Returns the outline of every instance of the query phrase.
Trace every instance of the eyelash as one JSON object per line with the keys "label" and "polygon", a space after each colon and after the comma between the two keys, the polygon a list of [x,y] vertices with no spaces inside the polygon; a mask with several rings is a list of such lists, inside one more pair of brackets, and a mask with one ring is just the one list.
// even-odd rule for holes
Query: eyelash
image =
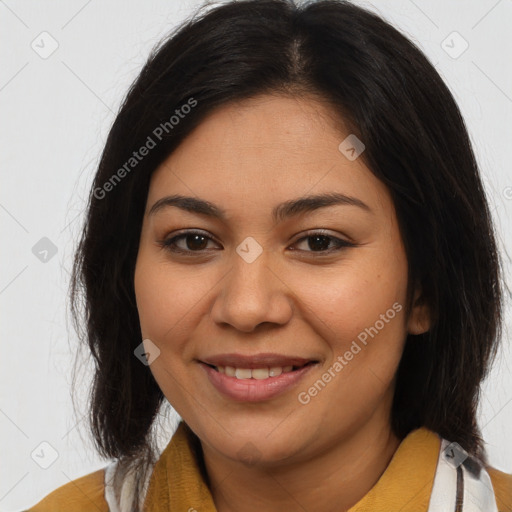
{"label": "eyelash", "polygon": [[[209,250],[205,249],[195,251],[176,248],[176,241],[180,239],[184,239],[188,236],[193,235],[199,235],[207,239],[216,242],[212,238],[200,231],[192,230],[188,230],[172,237],[159,242],[159,245],[166,250],[170,252],[189,256],[198,255],[202,255]],[[298,250],[302,252],[310,253],[320,255],[328,255],[342,250],[346,248],[356,246],[354,244],[328,234],[321,231],[310,232],[305,236],[296,241],[295,244],[316,236],[320,236],[334,241],[336,247],[331,249],[320,251],[308,251]]]}

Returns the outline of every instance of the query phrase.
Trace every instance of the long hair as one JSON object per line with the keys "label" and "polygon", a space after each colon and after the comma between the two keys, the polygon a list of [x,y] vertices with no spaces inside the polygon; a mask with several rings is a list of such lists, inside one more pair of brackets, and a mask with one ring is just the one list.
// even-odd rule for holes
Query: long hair
{"label": "long hair", "polygon": [[[95,372],[90,399],[90,425],[99,454],[137,465],[155,455],[151,440],[151,428],[165,397],[148,368],[133,353],[142,340],[134,292],[134,269],[150,179],[153,172],[214,108],[269,92],[314,97],[326,102],[333,112],[367,147],[360,157],[374,175],[388,187],[393,200],[408,261],[408,295],[406,312],[410,312],[415,284],[420,284],[431,314],[431,329],[423,335],[408,335],[398,370],[392,412],[392,429],[401,440],[412,430],[423,426],[460,445],[471,455],[487,463],[476,415],[481,382],[488,373],[501,336],[502,303],[501,268],[491,216],[466,126],[455,100],[435,68],[413,42],[379,16],[344,0],[321,0],[298,5],[292,0],[241,0],[198,11],[169,34],[153,51],[126,95],[108,135],[90,193],[82,235],[76,251],[70,290],[73,316],[94,359]],[[148,143],[148,136],[155,143],[145,157],[136,160],[132,153]],[[170,117],[181,111],[178,122]]]}

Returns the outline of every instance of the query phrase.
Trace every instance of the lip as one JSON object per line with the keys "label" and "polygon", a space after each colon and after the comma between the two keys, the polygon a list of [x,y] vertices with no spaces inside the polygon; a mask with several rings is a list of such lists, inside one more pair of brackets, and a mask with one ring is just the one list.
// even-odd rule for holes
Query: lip
{"label": "lip", "polygon": [[256,402],[268,400],[281,394],[296,386],[310,371],[318,365],[310,360],[305,361],[313,364],[307,364],[299,369],[283,373],[276,377],[270,377],[266,379],[240,379],[228,376],[224,373],[221,373],[204,362],[198,361],[200,366],[207,375],[210,382],[219,393],[235,401],[244,402]]}
{"label": "lip", "polygon": [[225,354],[220,354],[202,358],[200,362],[215,366],[229,366],[237,368],[251,369],[268,367],[303,366],[308,363],[313,361],[317,362],[317,359],[310,359],[294,356],[289,356],[273,353],[262,353],[251,355],[246,355],[234,353],[229,353]]}

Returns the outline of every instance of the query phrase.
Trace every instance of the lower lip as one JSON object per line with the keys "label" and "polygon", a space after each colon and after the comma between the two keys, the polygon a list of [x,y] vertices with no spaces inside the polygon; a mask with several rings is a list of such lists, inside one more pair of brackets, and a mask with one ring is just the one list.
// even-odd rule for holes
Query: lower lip
{"label": "lower lip", "polygon": [[300,381],[318,363],[309,364],[297,370],[283,373],[276,377],[270,377],[266,379],[238,379],[219,372],[213,368],[204,363],[200,362],[200,366],[205,370],[210,381],[217,390],[224,395],[234,400],[240,401],[253,402],[267,400],[285,392]]}

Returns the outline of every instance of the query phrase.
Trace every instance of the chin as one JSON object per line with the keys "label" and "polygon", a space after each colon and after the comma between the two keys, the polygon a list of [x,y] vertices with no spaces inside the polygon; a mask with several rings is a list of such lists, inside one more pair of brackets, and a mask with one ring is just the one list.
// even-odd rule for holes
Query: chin
{"label": "chin", "polygon": [[270,467],[288,460],[293,459],[295,455],[303,451],[297,442],[290,442],[290,436],[286,435],[282,436],[276,434],[272,439],[264,434],[257,436],[253,435],[251,436],[236,437],[230,441],[229,452],[226,449],[226,444],[222,445],[219,451],[223,452],[225,456],[250,467]]}

